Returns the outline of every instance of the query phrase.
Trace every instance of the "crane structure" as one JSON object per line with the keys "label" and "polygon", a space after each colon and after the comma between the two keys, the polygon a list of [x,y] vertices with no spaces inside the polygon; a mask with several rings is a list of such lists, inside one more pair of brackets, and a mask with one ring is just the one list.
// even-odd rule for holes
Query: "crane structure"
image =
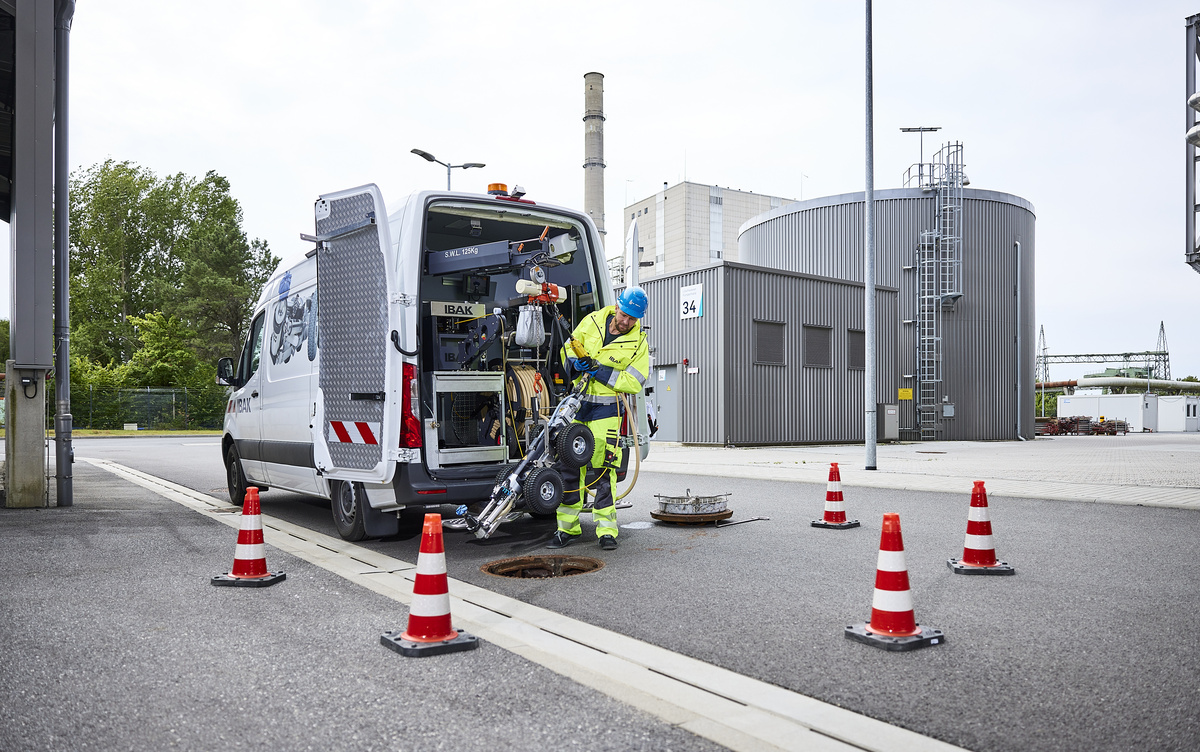
{"label": "crane structure", "polygon": [[1041,383],[1049,382],[1049,364],[1076,363],[1121,364],[1123,367],[1144,366],[1149,379],[1170,380],[1170,359],[1165,332],[1165,323],[1160,321],[1160,328],[1156,350],[1115,353],[1096,353],[1053,355],[1048,354],[1045,340],[1044,327],[1040,328],[1035,369],[1036,380]]}

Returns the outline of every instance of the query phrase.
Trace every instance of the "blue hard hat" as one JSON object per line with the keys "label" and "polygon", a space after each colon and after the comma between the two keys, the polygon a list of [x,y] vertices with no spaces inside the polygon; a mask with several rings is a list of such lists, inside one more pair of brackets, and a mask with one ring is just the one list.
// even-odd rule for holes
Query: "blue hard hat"
{"label": "blue hard hat", "polygon": [[641,319],[645,314],[648,304],[647,294],[643,288],[635,286],[624,290],[619,294],[617,306],[623,313],[636,319]]}

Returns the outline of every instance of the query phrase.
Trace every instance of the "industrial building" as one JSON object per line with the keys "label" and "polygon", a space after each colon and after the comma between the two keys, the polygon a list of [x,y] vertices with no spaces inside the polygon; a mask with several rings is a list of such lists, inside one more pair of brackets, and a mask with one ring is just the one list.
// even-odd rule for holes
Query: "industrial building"
{"label": "industrial building", "polygon": [[[640,280],[654,302],[648,315],[655,368],[653,391],[660,429],[654,439],[706,444],[740,445],[864,441],[864,193],[852,193],[781,205],[744,222],[738,233],[737,260],[712,258],[708,266],[664,273]],[[877,379],[880,416],[896,418],[898,432],[881,425],[880,438],[911,440],[1009,440],[1034,436],[1034,206],[1012,194],[965,188],[960,144],[949,144],[908,188],[875,191]],[[644,224],[639,224],[645,259],[650,251]]]}
{"label": "industrial building", "polygon": [[[654,264],[640,269],[640,279],[645,279],[708,265],[719,260],[738,261],[738,232],[742,224],[753,217],[790,203],[791,199],[691,182],[682,182],[671,187],[664,183],[662,191],[624,208],[624,228],[626,235],[633,221],[638,221],[642,262]],[[619,265],[614,276],[618,284],[623,282]],[[618,248],[620,244],[609,241],[610,249]]]}

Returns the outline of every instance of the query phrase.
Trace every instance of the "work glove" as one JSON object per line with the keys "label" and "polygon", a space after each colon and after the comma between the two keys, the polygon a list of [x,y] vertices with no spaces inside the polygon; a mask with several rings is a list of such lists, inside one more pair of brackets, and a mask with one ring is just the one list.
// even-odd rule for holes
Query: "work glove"
{"label": "work glove", "polygon": [[584,373],[595,374],[598,368],[598,364],[591,358],[576,358],[571,360],[571,366],[577,373]]}

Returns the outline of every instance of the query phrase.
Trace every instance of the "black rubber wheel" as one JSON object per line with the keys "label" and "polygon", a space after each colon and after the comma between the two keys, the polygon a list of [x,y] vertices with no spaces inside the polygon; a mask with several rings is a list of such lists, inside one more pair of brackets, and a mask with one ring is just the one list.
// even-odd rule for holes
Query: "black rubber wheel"
{"label": "black rubber wheel", "polygon": [[555,438],[555,447],[557,460],[568,470],[577,470],[589,464],[592,458],[594,449],[594,439],[589,427],[579,423],[573,423],[557,431]]}
{"label": "black rubber wheel", "polygon": [[511,463],[503,466],[497,474],[494,485],[497,485],[507,478],[517,466],[517,463]]}
{"label": "black rubber wheel", "polygon": [[340,536],[347,541],[360,541],[366,537],[362,505],[365,500],[365,494],[360,484],[346,481],[336,481],[333,488],[331,503],[334,523]]}
{"label": "black rubber wheel", "polygon": [[523,487],[523,494],[526,506],[532,514],[549,514],[556,511],[563,498],[563,483],[561,475],[555,470],[551,468],[537,468],[530,473],[525,480]]}
{"label": "black rubber wheel", "polygon": [[232,504],[239,506],[243,505],[247,486],[247,482],[241,466],[240,459],[235,445],[230,444],[225,457],[227,472],[227,488]]}

